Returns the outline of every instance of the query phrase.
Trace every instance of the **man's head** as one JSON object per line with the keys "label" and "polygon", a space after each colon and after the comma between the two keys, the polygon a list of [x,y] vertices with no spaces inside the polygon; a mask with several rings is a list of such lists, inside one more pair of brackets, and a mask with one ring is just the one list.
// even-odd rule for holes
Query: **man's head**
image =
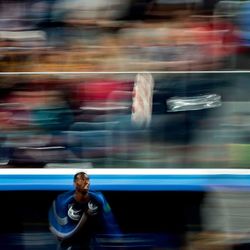
{"label": "man's head", "polygon": [[81,193],[86,194],[88,193],[89,189],[90,183],[88,175],[84,172],[79,172],[74,175],[74,182],[75,190]]}

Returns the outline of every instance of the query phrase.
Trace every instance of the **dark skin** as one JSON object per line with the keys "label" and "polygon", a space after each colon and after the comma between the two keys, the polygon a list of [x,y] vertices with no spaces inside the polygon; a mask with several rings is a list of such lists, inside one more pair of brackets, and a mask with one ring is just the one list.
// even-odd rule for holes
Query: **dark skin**
{"label": "dark skin", "polygon": [[89,201],[89,193],[88,195],[89,190],[90,182],[89,178],[87,174],[84,174],[84,176],[79,174],[79,175],[76,176],[76,180],[74,181],[75,191],[74,197],[76,201],[80,203],[87,202]]}

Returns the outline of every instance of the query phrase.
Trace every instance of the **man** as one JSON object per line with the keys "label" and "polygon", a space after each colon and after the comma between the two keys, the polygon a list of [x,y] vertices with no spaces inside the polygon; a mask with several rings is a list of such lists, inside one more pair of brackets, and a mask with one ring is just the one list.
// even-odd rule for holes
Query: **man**
{"label": "man", "polygon": [[121,234],[116,223],[115,223],[113,215],[109,206],[103,195],[100,193],[94,192],[89,190],[90,182],[88,175],[83,172],[79,172],[74,175],[74,184],[75,190],[64,193],[58,196],[54,202],[49,212],[49,216],[50,230],[57,238],[59,242],[59,249],[79,249],[90,249],[91,240],[96,233],[117,235]]}

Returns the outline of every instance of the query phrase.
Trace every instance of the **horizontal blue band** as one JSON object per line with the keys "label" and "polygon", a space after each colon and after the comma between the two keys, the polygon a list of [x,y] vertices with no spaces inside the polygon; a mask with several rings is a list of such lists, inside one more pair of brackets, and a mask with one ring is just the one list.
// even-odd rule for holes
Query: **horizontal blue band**
{"label": "horizontal blue band", "polygon": [[[206,190],[215,187],[227,187],[250,188],[250,175],[228,174],[218,174],[210,175],[212,174],[204,175],[196,174],[190,175],[152,175],[154,176],[141,174],[133,175],[102,175],[100,174],[96,175],[90,175],[91,181],[91,189],[95,190],[106,191],[170,191],[174,190],[179,191],[191,190],[198,191]],[[73,175],[39,175],[35,174],[11,175],[0,175],[0,190],[59,190],[57,191],[73,189]]]}

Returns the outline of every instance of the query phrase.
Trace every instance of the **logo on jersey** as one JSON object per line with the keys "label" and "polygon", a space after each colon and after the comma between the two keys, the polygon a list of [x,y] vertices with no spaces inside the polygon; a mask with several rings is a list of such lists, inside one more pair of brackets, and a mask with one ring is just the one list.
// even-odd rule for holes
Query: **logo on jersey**
{"label": "logo on jersey", "polygon": [[74,204],[70,205],[70,206],[68,210],[68,214],[69,218],[75,221],[79,221],[82,215],[82,209],[78,209],[74,208]]}

